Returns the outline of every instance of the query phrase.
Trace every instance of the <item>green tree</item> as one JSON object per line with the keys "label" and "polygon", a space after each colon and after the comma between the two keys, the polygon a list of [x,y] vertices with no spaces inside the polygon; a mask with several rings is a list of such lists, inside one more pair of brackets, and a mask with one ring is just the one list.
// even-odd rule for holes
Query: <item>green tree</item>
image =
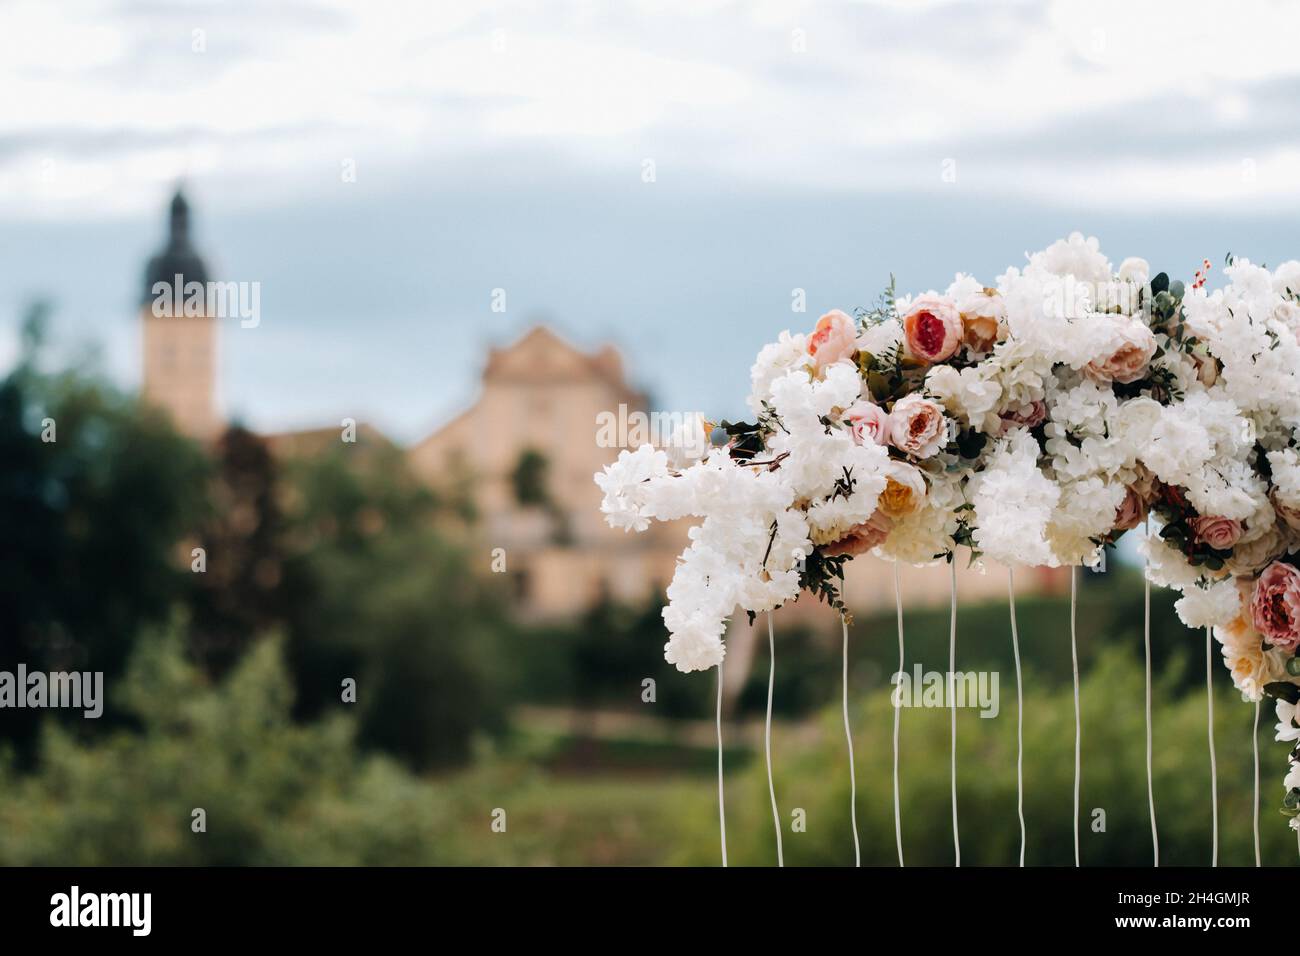
{"label": "green tree", "polygon": [[[182,629],[176,625],[143,638],[115,697],[134,716],[138,731],[121,730],[91,744],[82,744],[52,721],[42,733],[40,772],[20,775],[12,766],[0,766],[0,865],[356,865],[433,863],[454,853],[457,835],[448,833],[448,803],[433,787],[418,781],[386,759],[362,756],[355,743],[355,721],[339,713],[307,726],[291,721],[292,685],[283,664],[280,640],[256,643],[221,682],[213,683],[188,660]],[[202,809],[207,832],[195,832],[195,809]]]}
{"label": "green tree", "polygon": [[[43,371],[46,307],[36,306],[27,314],[20,360],[0,384],[0,516],[7,544],[0,552],[0,662],[8,670],[21,661],[31,670],[103,670],[109,683],[123,669],[140,624],[162,621],[187,587],[188,561],[180,552],[181,539],[196,526],[203,511],[207,464],[200,450],[132,398],[109,385],[90,362],[57,372]],[[17,743],[21,756],[30,757],[37,715],[32,710],[8,711],[0,732]],[[111,725],[120,715],[111,705],[96,726]]]}
{"label": "green tree", "polygon": [[223,674],[258,636],[283,624],[283,612],[288,600],[283,579],[285,536],[277,499],[278,469],[263,439],[244,428],[236,426],[228,429],[218,440],[212,454],[213,473],[207,490],[213,507],[192,543],[203,550],[205,570],[192,576],[190,651],[211,674]]}
{"label": "green tree", "polygon": [[286,517],[288,541],[285,564],[289,653],[299,692],[299,715],[307,719],[340,704],[341,682],[351,677],[357,684],[356,710],[362,743],[395,753],[419,768],[453,765],[468,760],[476,733],[502,729],[504,713],[500,676],[505,667],[503,605],[486,573],[489,558],[452,543],[440,528],[448,519],[449,505],[410,472],[399,449],[381,449],[368,456],[353,456],[346,448],[321,456],[289,464]]}

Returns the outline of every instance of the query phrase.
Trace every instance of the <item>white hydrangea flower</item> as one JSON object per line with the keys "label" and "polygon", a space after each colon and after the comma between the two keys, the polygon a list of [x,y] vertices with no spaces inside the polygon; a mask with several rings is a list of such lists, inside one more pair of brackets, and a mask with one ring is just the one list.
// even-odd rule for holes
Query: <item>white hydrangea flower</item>
{"label": "white hydrangea flower", "polygon": [[1235,580],[1227,579],[1222,581],[1209,584],[1205,587],[1195,587],[1184,590],[1183,595],[1175,604],[1178,616],[1187,627],[1194,629],[1223,626],[1238,616],[1241,604],[1239,591]]}
{"label": "white hydrangea flower", "polygon": [[988,558],[1006,565],[1054,565],[1058,563],[1047,542],[1047,528],[1060,498],[1060,488],[1038,469],[1039,444],[1028,434],[1020,429],[997,442],[984,470],[971,480],[971,500],[974,505],[978,526],[973,534],[978,547]]}
{"label": "white hydrangea flower", "polygon": [[771,400],[771,389],[773,382],[794,370],[805,366],[808,360],[806,336],[801,333],[792,336],[788,330],[782,332],[776,342],[764,346],[751,369],[751,390],[747,403],[754,414],[760,414],[764,402]]}

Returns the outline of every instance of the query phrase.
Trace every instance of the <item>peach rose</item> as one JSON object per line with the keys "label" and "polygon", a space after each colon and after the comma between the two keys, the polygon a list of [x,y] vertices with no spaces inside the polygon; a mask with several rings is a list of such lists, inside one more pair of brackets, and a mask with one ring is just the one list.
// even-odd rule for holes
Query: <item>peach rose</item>
{"label": "peach rose", "polygon": [[1255,644],[1259,644],[1259,635],[1254,631],[1251,613],[1251,605],[1255,582],[1247,577],[1237,577],[1236,583],[1239,599],[1239,610],[1232,620],[1220,627],[1233,641],[1241,641],[1253,638]]}
{"label": "peach rose", "polygon": [[1005,433],[1016,427],[1035,428],[1047,418],[1047,409],[1044,401],[1038,400],[1030,402],[1020,403],[1009,407],[999,414],[1002,421],[1002,432]]}
{"label": "peach rose", "polygon": [[855,556],[868,552],[885,541],[893,526],[893,521],[878,509],[866,522],[855,526],[839,539],[823,547],[823,555],[830,557],[844,555]]}
{"label": "peach rose", "polygon": [[986,288],[980,292],[971,294],[961,303],[960,314],[963,326],[963,341],[967,347],[976,352],[989,352],[1002,337],[1006,313],[1005,303],[996,289]]}
{"label": "peach rose", "polygon": [[886,487],[880,494],[878,506],[880,512],[890,519],[899,519],[912,513],[919,507],[926,494],[925,480],[919,469],[902,462],[892,462],[886,480]]}
{"label": "peach rose", "polygon": [[910,394],[898,400],[890,413],[889,440],[894,447],[915,457],[924,458],[935,455],[947,441],[947,427],[942,409],[939,405],[916,394]]}
{"label": "peach rose", "polygon": [[1251,613],[1254,626],[1270,644],[1289,650],[1294,649],[1300,642],[1300,573],[1293,566],[1275,561],[1264,570],[1256,584],[1251,602]]}
{"label": "peach rose", "polygon": [[1291,530],[1300,530],[1300,508],[1294,507],[1282,502],[1276,488],[1270,494],[1270,500],[1276,514]]}
{"label": "peach rose", "polygon": [[913,301],[909,310],[903,318],[903,328],[908,351],[914,358],[927,363],[941,362],[955,354],[962,344],[964,331],[961,315],[952,299],[932,294],[924,294]]}
{"label": "peach rose", "polygon": [[813,332],[808,338],[806,346],[808,353],[812,359],[815,373],[820,375],[826,366],[845,360],[852,359],[857,353],[857,330],[853,319],[841,310],[833,310],[819,317]]}
{"label": "peach rose", "polygon": [[1125,497],[1116,511],[1114,530],[1121,531],[1132,529],[1142,522],[1146,518],[1147,505],[1142,495],[1130,486],[1126,490]]}
{"label": "peach rose", "polygon": [[848,424],[855,443],[859,445],[872,444],[886,444],[889,427],[889,415],[879,406],[867,401],[857,401],[847,409],[844,415],[844,421]]}
{"label": "peach rose", "polygon": [[1198,516],[1188,520],[1196,540],[1215,550],[1230,550],[1241,538],[1244,529],[1239,521],[1219,516]]}
{"label": "peach rose", "polygon": [[1157,344],[1153,333],[1142,321],[1125,319],[1116,322],[1118,343],[1109,353],[1094,359],[1086,365],[1085,372],[1094,380],[1102,384],[1113,382],[1127,384],[1142,378],[1157,348]]}

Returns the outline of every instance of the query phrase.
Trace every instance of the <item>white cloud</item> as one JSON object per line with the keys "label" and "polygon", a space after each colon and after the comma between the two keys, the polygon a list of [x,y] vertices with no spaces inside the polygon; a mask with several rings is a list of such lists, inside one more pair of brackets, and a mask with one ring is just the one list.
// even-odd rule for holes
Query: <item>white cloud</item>
{"label": "white cloud", "polygon": [[[623,166],[633,177],[645,155],[678,180],[694,171],[761,184],[872,191],[934,188],[943,158],[958,160],[957,191],[974,184],[990,194],[1128,207],[1136,202],[1246,205],[1263,209],[1300,208],[1296,126],[1266,98],[1270,84],[1297,82],[1300,5],[1245,0],[1226,12],[1207,0],[1138,4],[1116,0],[1059,0],[1050,4],[873,1],[859,4],[684,2],[611,5],[510,2],[484,7],[396,0],[325,0],[288,9],[253,3],[160,8],[147,19],[93,0],[59,6],[21,0],[0,7],[0,121],[11,141],[0,157],[0,213],[22,216],[109,214],[155,205],[160,191],[180,174],[238,184],[237,200],[252,203],[326,187],[346,156],[373,172],[420,170],[432,163],[541,148],[583,165]],[[192,29],[205,29],[206,53],[191,51]],[[1247,158],[1255,161],[1253,179],[1240,173]]]}

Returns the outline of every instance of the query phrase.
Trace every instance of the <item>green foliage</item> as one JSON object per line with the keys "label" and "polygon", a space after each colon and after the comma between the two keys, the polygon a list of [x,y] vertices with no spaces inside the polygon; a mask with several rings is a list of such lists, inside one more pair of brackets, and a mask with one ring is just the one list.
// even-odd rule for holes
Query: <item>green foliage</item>
{"label": "green foliage", "polygon": [[578,621],[520,628],[512,644],[512,652],[499,663],[510,672],[509,699],[517,703],[538,703],[560,706],[597,707],[648,713],[641,697],[643,679],[654,679],[657,692],[652,714],[661,717],[695,717],[707,710],[713,687],[697,675],[682,674],[663,659],[662,648],[666,638],[657,594],[641,605],[631,606],[603,599]]}
{"label": "green foliage", "polygon": [[399,755],[416,768],[440,767],[468,760],[476,732],[500,729],[504,722],[500,680],[505,625],[502,604],[470,554],[451,543],[435,527],[442,512],[440,500],[411,474],[399,450],[387,448],[366,459],[348,459],[346,451],[291,463],[288,476],[285,619],[299,700],[298,715],[307,719],[339,703],[342,679],[355,678],[358,686],[357,712],[361,743]]}
{"label": "green foliage", "polygon": [[[343,679],[358,680],[359,741],[403,757],[414,767],[444,766],[468,760],[476,734],[501,728],[504,714],[496,680],[504,621],[485,569],[451,541],[469,514],[458,488],[437,495],[411,473],[400,448],[348,446],[285,466],[271,456],[263,438],[234,426],[208,450],[177,434],[165,418],[106,382],[90,363],[55,372],[43,370],[44,308],[37,308],[25,327],[21,360],[0,386],[0,521],[8,539],[0,563],[0,666],[104,671],[107,686],[117,683],[139,632],[165,622],[176,607],[187,610],[187,651],[208,676],[220,677],[267,632],[285,633],[300,718],[311,718],[339,704]],[[12,711],[0,726],[24,767],[33,759],[38,712]],[[96,735],[133,717],[111,701],[102,721],[71,723],[81,735]],[[206,571],[191,573],[191,549],[200,546],[206,551]],[[47,418],[54,421],[56,441],[41,440]]]}
{"label": "green foliage", "polygon": [[522,451],[510,476],[512,489],[516,502],[522,507],[547,507],[551,502],[547,481],[549,464],[545,455],[536,449],[529,448]]}
{"label": "green foliage", "polygon": [[[24,352],[15,368],[0,383],[0,520],[6,539],[0,560],[0,665],[23,661],[33,670],[79,669],[104,671],[109,682],[122,671],[139,626],[165,619],[176,596],[187,586],[188,556],[182,562],[177,543],[202,515],[208,466],[198,448],[108,384],[88,364],[57,372],[42,371],[40,309],[24,330]],[[5,716],[3,736],[15,741],[24,757],[29,756],[37,715],[24,710]],[[115,723],[121,715],[110,706],[102,723]],[[46,419],[53,421],[53,441],[43,440]]]}
{"label": "green foliage", "polygon": [[[426,863],[439,861],[438,828],[445,830],[450,810],[435,788],[419,782],[384,759],[358,753],[351,719],[340,715],[306,726],[290,720],[292,692],[277,640],[259,641],[220,684],[213,685],[185,657],[181,633],[173,629],[142,640],[125,681],[116,689],[119,703],[138,718],[139,732],[117,731],[93,744],[81,745],[59,725],[47,721],[41,740],[40,772],[19,777],[9,765],[0,774],[0,865],[318,865]],[[193,809],[205,809],[207,833],[191,832]]]}
{"label": "green foliage", "polygon": [[[1082,682],[1082,768],[1080,834],[1082,865],[1150,866],[1152,858],[1146,787],[1143,671],[1130,653],[1111,647]],[[846,746],[838,706],[827,706],[814,744],[803,732],[796,743],[778,728],[774,735],[775,789],[785,822],[784,851],[787,865],[852,865]],[[1208,865],[1211,857],[1211,806],[1204,692],[1179,694],[1176,674],[1154,686],[1154,788],[1162,865]],[[1000,684],[1001,710],[996,718],[981,719],[975,710],[959,710],[957,734],[958,809],[963,865],[1016,865],[1020,843],[1016,798],[1016,705],[1014,672],[1002,672]],[[1071,687],[1045,682],[1032,668],[1025,673],[1024,747],[1026,865],[1073,865],[1073,703]],[[943,708],[901,710],[900,797],[903,845],[907,865],[952,866],[949,711]],[[852,708],[863,865],[896,865],[892,786],[892,710],[885,687],[857,697]],[[1215,703],[1221,864],[1253,865],[1252,705],[1242,703],[1215,660],[1217,692]],[[772,865],[775,849],[764,764],[761,759],[727,781],[727,816],[731,864]],[[1287,748],[1271,743],[1270,720],[1261,718],[1261,839],[1264,864],[1293,864],[1296,838],[1277,809]],[[673,841],[673,862],[709,865],[717,862],[716,794],[701,786],[693,811],[678,810],[685,824]],[[797,806],[807,811],[807,833],[791,833],[788,814]],[[1093,808],[1105,810],[1105,833],[1092,831]]]}
{"label": "green foliage", "polygon": [[192,611],[189,650],[210,674],[223,674],[255,639],[283,623],[283,610],[293,597],[284,586],[285,536],[277,498],[278,470],[265,443],[256,435],[238,426],[230,428],[219,438],[212,453],[213,473],[207,489],[212,508],[194,537],[194,545],[202,544],[207,556],[206,571],[188,576],[191,584],[187,602]]}

